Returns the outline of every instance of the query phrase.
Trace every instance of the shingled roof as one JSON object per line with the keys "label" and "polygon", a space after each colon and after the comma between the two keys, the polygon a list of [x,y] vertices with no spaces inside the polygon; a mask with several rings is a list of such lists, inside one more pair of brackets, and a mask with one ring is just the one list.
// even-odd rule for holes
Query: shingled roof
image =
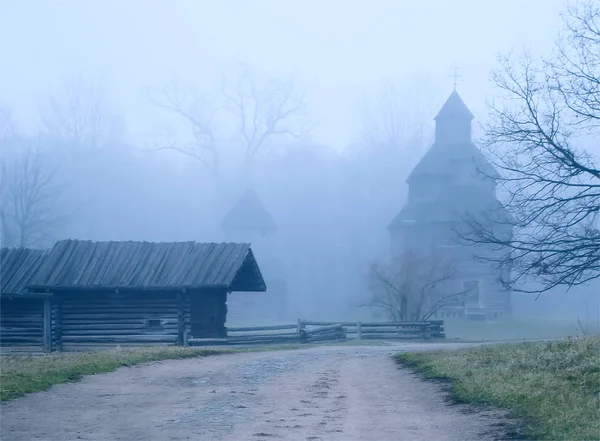
{"label": "shingled roof", "polygon": [[274,219],[265,207],[256,192],[249,189],[225,216],[221,224],[224,231],[241,230],[248,230],[271,231],[276,229],[277,225]]}
{"label": "shingled roof", "polygon": [[473,216],[482,222],[493,220],[502,224],[509,223],[513,220],[508,212],[497,199],[492,198],[479,188],[475,186],[450,186],[434,201],[422,203],[408,203],[404,207],[392,221],[388,227],[390,231],[403,228],[405,224],[415,222],[421,224],[429,222],[443,222],[464,221],[465,217]]}
{"label": "shingled roof", "polygon": [[47,252],[46,250],[37,250],[22,248],[2,248],[0,251],[0,294],[13,296],[24,295],[26,286],[39,269]]}
{"label": "shingled roof", "polygon": [[490,162],[472,142],[468,142],[452,148],[435,143],[432,145],[410,173],[406,181],[408,184],[418,176],[447,175],[451,175],[455,173],[456,169],[455,165],[459,162],[470,167],[473,173],[479,174],[483,177],[489,177],[495,179],[500,178],[500,175]]}
{"label": "shingled roof", "polygon": [[168,243],[136,242],[101,242],[65,240],[56,243],[48,252],[39,268],[27,285],[32,289],[96,289],[190,289],[208,287],[223,287],[230,291],[266,291],[266,286],[249,244],[180,242]]}

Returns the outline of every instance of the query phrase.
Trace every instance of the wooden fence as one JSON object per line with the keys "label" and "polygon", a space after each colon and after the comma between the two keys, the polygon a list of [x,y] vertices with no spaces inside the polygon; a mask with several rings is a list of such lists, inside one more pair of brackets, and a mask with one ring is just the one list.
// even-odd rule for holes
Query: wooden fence
{"label": "wooden fence", "polygon": [[297,324],[250,327],[228,327],[226,338],[197,338],[185,335],[183,344],[193,346],[236,345],[269,344],[292,344],[343,341],[349,338],[358,340],[375,339],[393,340],[400,339],[428,340],[445,338],[443,321],[411,322],[327,322],[298,320]]}

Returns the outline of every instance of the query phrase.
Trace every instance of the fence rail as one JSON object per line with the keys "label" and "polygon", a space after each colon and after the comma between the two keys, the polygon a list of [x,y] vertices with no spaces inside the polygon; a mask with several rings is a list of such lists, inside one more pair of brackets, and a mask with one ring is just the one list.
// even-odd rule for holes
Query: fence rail
{"label": "fence rail", "polygon": [[441,339],[445,338],[444,328],[442,320],[418,322],[332,322],[300,320],[295,324],[249,327],[227,327],[227,338],[197,338],[185,335],[184,340],[184,345],[195,346],[273,344],[315,343],[319,342],[342,341],[349,339],[367,340],[375,339],[393,340],[397,339],[406,340],[410,339],[421,340]]}

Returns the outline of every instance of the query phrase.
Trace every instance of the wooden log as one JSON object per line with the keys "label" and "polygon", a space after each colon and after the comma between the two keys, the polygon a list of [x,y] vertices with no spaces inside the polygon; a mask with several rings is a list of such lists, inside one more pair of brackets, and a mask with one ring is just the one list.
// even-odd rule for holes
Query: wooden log
{"label": "wooden log", "polygon": [[398,329],[380,329],[374,328],[376,329],[363,329],[362,332],[364,334],[374,334],[372,333],[379,334],[416,334],[423,335],[423,330]]}
{"label": "wooden log", "polygon": [[22,342],[37,343],[41,345],[43,344],[43,336],[36,337],[30,336],[3,336],[0,339],[0,345],[6,345],[12,343],[18,342]]}
{"label": "wooden log", "polygon": [[157,315],[176,319],[178,316],[177,311],[156,309],[147,309],[139,308],[141,309],[127,311],[122,309],[77,311],[64,311],[63,316],[68,319],[80,319],[105,318],[142,318],[144,317],[155,318]]}
{"label": "wooden log", "polygon": [[351,326],[356,326],[356,322],[332,322],[312,321],[308,321],[304,320],[303,322],[302,320],[303,327],[310,326],[330,326],[334,325]]}
{"label": "wooden log", "polygon": [[34,345],[29,345],[25,344],[23,345],[18,345],[4,346],[0,347],[0,355],[26,354],[28,355],[33,354],[40,354],[40,355],[44,354],[41,345],[38,344]]}
{"label": "wooden log", "polygon": [[62,331],[64,336],[74,335],[83,336],[121,335],[178,335],[178,331],[176,328],[168,330],[154,329],[147,328],[149,329],[130,330],[117,330],[113,329],[104,331],[98,330],[72,330],[67,328]]}
{"label": "wooden log", "polygon": [[93,343],[89,344],[81,343],[69,343],[63,344],[62,351],[65,352],[83,352],[103,350],[113,350],[118,347],[125,348],[135,348],[158,347],[165,347],[174,346],[175,342],[150,342],[152,343],[136,342],[131,343],[125,342],[121,342],[119,343]]}
{"label": "wooden log", "polygon": [[363,339],[370,339],[391,340],[422,340],[424,336],[417,334],[394,335],[386,334],[367,334],[363,335]]}
{"label": "wooden log", "polygon": [[11,328],[7,329],[3,327],[0,331],[3,339],[5,336],[18,335],[25,336],[23,337],[30,336],[43,337],[44,333],[41,329],[30,329],[26,328],[22,329],[16,328]]}
{"label": "wooden log", "polygon": [[161,320],[162,325],[177,325],[177,319],[169,318],[133,318],[135,319],[113,317],[112,319],[96,320],[76,319],[78,320],[68,319],[69,320],[64,319],[65,326],[96,326],[100,327],[110,325],[128,325],[145,326],[148,320],[156,319]]}
{"label": "wooden log", "polygon": [[306,329],[302,330],[301,334],[308,335],[324,332],[326,332],[332,330],[338,330],[343,328],[343,325],[338,323],[338,324],[329,325],[317,328],[310,329]]}
{"label": "wooden log", "polygon": [[[433,323],[438,324],[444,321],[436,321],[416,322],[412,321],[410,322],[363,322],[362,325],[364,327],[369,327],[404,326],[412,326],[419,327],[426,326]],[[357,325],[356,322],[331,322],[309,321],[303,321],[304,326],[329,326],[337,324],[341,324],[345,327],[354,327]]]}
{"label": "wooden log", "polygon": [[154,299],[146,300],[142,302],[140,299],[129,301],[113,301],[109,300],[105,301],[76,301],[64,300],[63,303],[64,307],[68,309],[75,309],[79,308],[88,309],[98,307],[108,307],[123,308],[127,307],[132,308],[138,307],[142,305],[152,307],[176,307],[176,299],[174,298],[171,300],[166,300],[162,301]]}
{"label": "wooden log", "polygon": [[295,334],[283,334],[261,335],[235,336],[228,336],[227,339],[231,341],[240,341],[249,339],[256,340],[264,340],[266,341],[272,339],[285,339],[290,340],[299,339],[300,337],[299,335],[294,333]]}
{"label": "wooden log", "polygon": [[75,342],[82,343],[97,343],[101,342],[108,343],[113,343],[117,344],[127,342],[176,342],[178,336],[174,335],[143,335],[137,334],[135,335],[63,335],[62,339],[64,343],[71,343]]}
{"label": "wooden log", "polygon": [[333,330],[311,334],[303,334],[302,337],[305,338],[319,337],[323,336],[336,335],[346,335],[346,334],[343,329],[339,329],[337,330]]}
{"label": "wooden log", "polygon": [[[147,327],[145,323],[109,323],[103,324],[93,323],[85,325],[81,324],[74,325],[70,323],[66,323],[64,327],[65,330],[73,331],[84,330],[99,330],[103,331],[118,330],[145,330],[152,329]],[[168,323],[160,325],[162,329],[177,330],[178,328],[177,323]]]}
{"label": "wooden log", "polygon": [[188,338],[188,346],[200,346],[223,345],[228,345],[228,338]]}
{"label": "wooden log", "polygon": [[282,330],[286,330],[297,329],[297,325],[273,325],[271,326],[247,327],[228,327],[226,328],[228,332],[242,332],[261,331]]}

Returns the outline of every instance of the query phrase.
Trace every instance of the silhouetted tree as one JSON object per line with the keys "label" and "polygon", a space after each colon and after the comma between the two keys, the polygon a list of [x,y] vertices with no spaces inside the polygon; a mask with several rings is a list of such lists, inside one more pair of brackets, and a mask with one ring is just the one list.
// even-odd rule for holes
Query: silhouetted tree
{"label": "silhouetted tree", "polygon": [[[165,90],[161,97],[153,100],[155,105],[182,118],[191,126],[193,140],[185,145],[169,139],[157,149],[178,151],[200,162],[215,176],[219,176],[222,147],[220,139],[227,138],[239,141],[242,146],[245,163],[250,164],[269,141],[278,137],[299,138],[310,129],[304,118],[306,114],[304,95],[298,92],[293,81],[270,78],[259,79],[246,67],[237,70],[234,75],[223,75],[219,96],[214,99],[191,90],[182,91],[179,85]],[[232,124],[233,135],[219,136],[228,123]]]}
{"label": "silhouetted tree", "polygon": [[47,108],[42,111],[42,119],[47,133],[66,146],[82,149],[89,148],[93,149],[103,147],[113,141],[118,130],[118,125],[115,117],[111,114],[106,96],[107,92],[98,83],[88,80],[81,75],[74,75],[63,80],[57,93],[50,98]]}
{"label": "silhouetted tree", "polygon": [[0,210],[2,246],[37,247],[46,245],[55,239],[53,235],[56,229],[64,225],[67,217],[60,212],[61,200],[63,189],[57,179],[57,169],[51,165],[48,157],[44,157],[39,147],[35,147],[18,145],[10,155],[3,148],[1,186],[0,192],[1,198]]}
{"label": "silhouetted tree", "polygon": [[541,293],[560,285],[572,286],[582,284],[600,276],[600,170],[597,157],[583,147],[586,137],[596,148],[600,134],[600,4],[595,1],[573,4],[564,16],[566,31],[561,34],[554,55],[545,59],[535,59],[527,54],[518,59],[509,57],[501,60],[501,67],[494,75],[495,82],[503,93],[501,103],[492,105],[491,118],[486,127],[486,153],[502,176],[498,181],[500,190],[506,197],[506,208],[513,217],[505,223],[514,228],[512,235],[502,234],[498,224],[467,218],[472,232],[465,237],[470,241],[507,249],[511,252],[486,258],[507,270],[502,281],[510,290]]}
{"label": "silhouetted tree", "polygon": [[452,292],[452,284],[449,283],[457,273],[451,260],[434,255],[422,256],[412,252],[406,252],[388,264],[373,263],[370,267],[369,278],[369,285],[372,297],[366,305],[382,310],[394,321],[420,321],[428,319],[445,306],[460,304],[466,299],[466,291]]}

